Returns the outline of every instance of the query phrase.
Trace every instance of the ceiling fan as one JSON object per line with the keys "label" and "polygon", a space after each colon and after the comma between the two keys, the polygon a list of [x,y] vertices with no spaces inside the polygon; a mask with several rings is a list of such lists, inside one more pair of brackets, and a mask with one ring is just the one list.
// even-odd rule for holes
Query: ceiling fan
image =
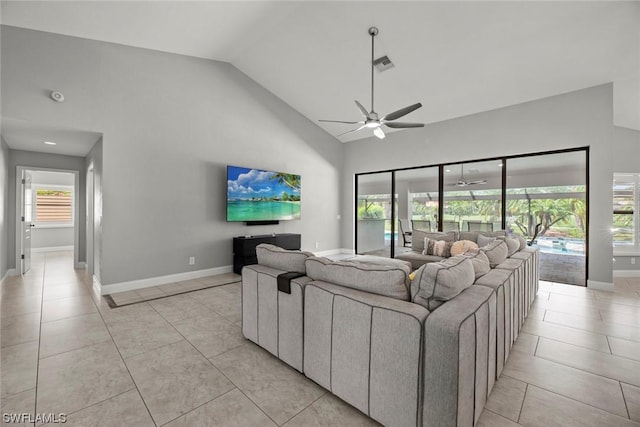
{"label": "ceiling fan", "polygon": [[465,165],[461,164],[461,175],[459,179],[456,183],[449,184],[447,185],[454,186],[464,187],[472,185],[486,184],[488,180],[477,180],[471,181],[465,180],[464,175],[464,166]]}
{"label": "ceiling fan", "polygon": [[403,108],[386,115],[380,118],[378,114],[374,109],[374,38],[379,32],[378,28],[372,27],[367,31],[371,38],[371,111],[367,112],[366,108],[362,104],[356,100],[355,103],[365,120],[360,121],[318,120],[321,122],[326,122],[352,124],[360,124],[360,127],[337,135],[338,137],[347,134],[359,131],[366,128],[372,129],[375,136],[381,139],[385,138],[385,134],[381,126],[386,126],[390,128],[411,128],[424,127],[424,123],[395,122],[394,120],[398,119],[408,114],[421,107],[422,103],[417,103]]}

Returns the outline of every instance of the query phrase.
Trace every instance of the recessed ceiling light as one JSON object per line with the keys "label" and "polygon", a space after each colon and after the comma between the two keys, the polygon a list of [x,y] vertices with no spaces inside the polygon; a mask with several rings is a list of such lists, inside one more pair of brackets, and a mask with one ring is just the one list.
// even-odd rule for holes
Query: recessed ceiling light
{"label": "recessed ceiling light", "polygon": [[446,170],[444,171],[448,173],[452,171],[450,169],[446,169]]}
{"label": "recessed ceiling light", "polygon": [[504,165],[501,163],[499,163],[498,166],[501,167]]}
{"label": "recessed ceiling light", "polygon": [[44,144],[51,145],[57,145],[57,143],[55,142],[48,141],[44,141]]}

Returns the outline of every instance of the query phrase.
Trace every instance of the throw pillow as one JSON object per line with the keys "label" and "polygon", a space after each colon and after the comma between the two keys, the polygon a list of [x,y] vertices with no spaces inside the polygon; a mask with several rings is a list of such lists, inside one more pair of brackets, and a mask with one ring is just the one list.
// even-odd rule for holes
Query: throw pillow
{"label": "throw pillow", "polygon": [[499,237],[497,238],[505,242],[507,246],[507,257],[511,257],[514,254],[519,251],[520,245],[519,241],[516,239],[509,237]]}
{"label": "throw pillow", "polygon": [[482,250],[476,249],[475,250],[471,250],[465,253],[464,256],[470,259],[472,263],[474,269],[475,275],[476,280],[486,274],[491,270],[490,266],[490,262],[488,258]]}
{"label": "throw pillow", "polygon": [[524,237],[518,234],[514,234],[513,236],[519,243],[519,249],[520,251],[527,247],[527,243]]}
{"label": "throw pillow", "polygon": [[460,255],[470,250],[478,249],[478,243],[468,240],[460,240],[453,243],[450,251],[452,256]]}
{"label": "throw pillow", "polygon": [[424,240],[424,249],[422,252],[423,255],[432,255],[447,258],[451,256],[451,248],[454,242],[450,242],[442,240],[435,240],[425,237]]}
{"label": "throw pillow", "polygon": [[505,242],[501,240],[496,240],[479,249],[483,251],[489,260],[491,269],[498,265],[504,262],[507,258],[508,248]]}
{"label": "throw pillow", "polygon": [[479,247],[483,247],[496,240],[496,236],[486,236],[482,234],[479,234],[477,240],[478,245]]}
{"label": "throw pillow", "polygon": [[426,264],[417,270],[415,279],[411,282],[411,300],[415,303],[422,305],[429,310],[433,310],[445,302],[453,298],[472,285],[475,279],[475,274],[471,260],[464,256],[457,256],[438,262],[430,263]]}

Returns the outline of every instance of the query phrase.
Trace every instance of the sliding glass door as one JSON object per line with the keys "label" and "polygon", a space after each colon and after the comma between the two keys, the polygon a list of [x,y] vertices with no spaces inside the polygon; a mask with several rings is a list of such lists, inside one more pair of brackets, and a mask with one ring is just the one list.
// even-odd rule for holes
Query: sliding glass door
{"label": "sliding glass door", "polygon": [[358,175],[357,180],[357,199],[356,228],[357,244],[356,249],[358,254],[366,254],[387,257],[391,257],[391,246],[393,242],[391,222],[393,205],[391,196],[392,192],[392,174],[388,172]]}
{"label": "sliding glass door", "polygon": [[586,240],[587,230],[586,151],[578,151],[534,156],[523,158],[509,159],[507,163],[507,189],[506,193],[507,205],[507,229],[522,235],[540,249],[540,268],[542,280],[586,286]]}
{"label": "sliding glass door", "polygon": [[[540,250],[541,279],[551,281],[585,286],[587,277],[587,235],[588,229],[587,182],[588,148],[560,151],[458,163],[437,165],[357,175],[356,253],[392,257],[399,253],[411,250],[412,230],[437,231],[493,231],[502,229],[519,234]],[[628,240],[634,230],[629,224],[630,217],[622,207],[615,211],[616,241]],[[618,204],[626,206],[628,181],[620,177],[616,182],[615,196]]]}
{"label": "sliding glass door", "polygon": [[412,233],[413,230],[434,231],[438,229],[439,183],[439,167],[426,167],[414,169],[395,171],[395,188],[398,196],[397,221],[399,232],[395,250],[395,254],[410,250],[411,237],[405,233]]}
{"label": "sliding glass door", "polygon": [[502,160],[491,160],[493,161],[474,162],[446,165],[444,169],[443,226],[442,231],[490,231],[502,229],[502,217],[501,197],[502,193]]}

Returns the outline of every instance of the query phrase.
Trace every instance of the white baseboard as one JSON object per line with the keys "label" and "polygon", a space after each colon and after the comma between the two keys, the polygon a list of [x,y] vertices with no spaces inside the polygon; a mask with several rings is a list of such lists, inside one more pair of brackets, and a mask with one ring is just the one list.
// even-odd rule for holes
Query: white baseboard
{"label": "white baseboard", "polygon": [[355,254],[355,251],[352,249],[340,248],[336,248],[338,249],[334,249],[317,252],[313,252],[315,255],[321,257],[325,257],[333,255],[348,254]]}
{"label": "white baseboard", "polygon": [[3,283],[5,279],[9,278],[7,277],[17,276],[18,274],[16,269],[8,269],[5,273],[3,277],[0,279],[0,283]]}
{"label": "white baseboard", "polygon": [[[161,276],[137,280],[112,284],[106,285],[100,285],[100,294],[105,295],[120,292],[139,289],[199,278],[233,272],[232,264],[227,266],[217,267],[207,269]],[[94,279],[94,287],[95,285],[96,279]]]}
{"label": "white baseboard", "polygon": [[640,270],[613,270],[613,277],[640,277]]}
{"label": "white baseboard", "polygon": [[95,274],[92,277],[92,288],[94,292],[95,295],[102,295],[102,286]]}
{"label": "white baseboard", "polygon": [[35,253],[49,252],[64,251],[71,251],[75,248],[72,246],[57,246],[55,247],[48,247],[36,248],[32,248],[31,251]]}
{"label": "white baseboard", "polygon": [[605,291],[611,291],[611,292],[615,290],[614,284],[613,283],[588,280],[587,283],[587,288],[590,289]]}

